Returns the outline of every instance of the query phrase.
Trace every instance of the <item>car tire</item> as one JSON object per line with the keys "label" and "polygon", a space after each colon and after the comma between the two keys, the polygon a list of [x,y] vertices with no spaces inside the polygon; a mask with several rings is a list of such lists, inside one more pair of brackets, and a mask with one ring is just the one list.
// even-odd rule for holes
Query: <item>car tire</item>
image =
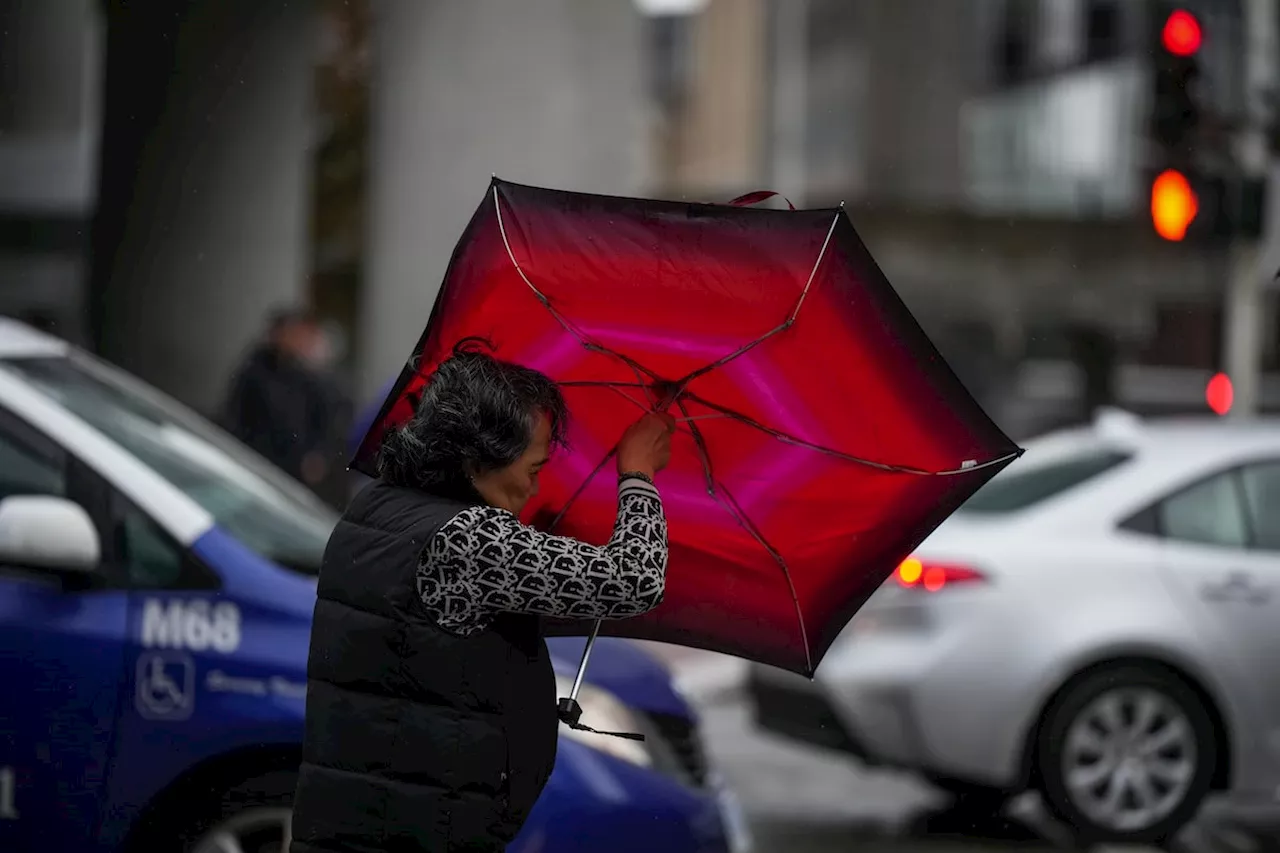
{"label": "car tire", "polygon": [[222,792],[198,818],[181,831],[177,849],[192,853],[219,853],[226,849],[235,849],[219,843],[219,836],[225,834],[234,837],[243,853],[288,853],[293,799],[297,780],[297,772],[275,771],[246,781]]}
{"label": "car tire", "polygon": [[1218,755],[1212,717],[1199,695],[1175,675],[1154,667],[1123,665],[1094,671],[1069,684],[1047,711],[1038,739],[1036,768],[1046,807],[1073,831],[1081,842],[1091,843],[1153,843],[1169,839],[1194,818],[1212,786]]}
{"label": "car tire", "polygon": [[218,833],[230,834],[245,853],[286,853],[297,774],[295,770],[276,769],[259,773],[242,781],[214,779],[186,785],[171,792],[141,820],[124,848],[131,853],[149,853],[153,851],[179,851],[186,853],[217,853],[237,847],[226,844],[218,845]]}

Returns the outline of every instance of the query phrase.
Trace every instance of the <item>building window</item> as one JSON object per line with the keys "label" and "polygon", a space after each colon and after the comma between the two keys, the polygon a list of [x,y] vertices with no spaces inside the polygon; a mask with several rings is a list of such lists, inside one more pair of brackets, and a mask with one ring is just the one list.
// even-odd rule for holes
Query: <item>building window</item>
{"label": "building window", "polygon": [[1032,10],[1028,0],[1006,0],[996,31],[995,54],[995,65],[997,84],[1004,86],[1014,85],[1021,82],[1030,75],[1032,63]]}
{"label": "building window", "polygon": [[1122,29],[1121,11],[1116,0],[1088,0],[1084,17],[1085,62],[1107,61],[1119,57],[1121,53]]}
{"label": "building window", "polygon": [[671,112],[680,108],[687,97],[691,70],[691,22],[695,20],[693,16],[680,14],[653,15],[648,19],[649,35],[650,90],[652,96],[664,111]]}

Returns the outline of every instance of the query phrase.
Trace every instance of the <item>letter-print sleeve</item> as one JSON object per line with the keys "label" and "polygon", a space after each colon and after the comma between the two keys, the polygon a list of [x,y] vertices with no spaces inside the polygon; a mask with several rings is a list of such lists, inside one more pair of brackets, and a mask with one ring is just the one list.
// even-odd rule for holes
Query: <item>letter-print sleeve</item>
{"label": "letter-print sleeve", "polygon": [[571,538],[547,534],[523,524],[510,512],[490,507],[469,507],[449,521],[424,549],[418,569],[418,592],[425,606],[443,628],[466,635],[484,627],[499,613],[522,613],[564,618],[624,618],[640,615],[657,607],[663,599],[668,553],[667,524],[657,488],[639,478],[626,477],[619,480],[619,508],[612,536],[605,546],[596,546]]}

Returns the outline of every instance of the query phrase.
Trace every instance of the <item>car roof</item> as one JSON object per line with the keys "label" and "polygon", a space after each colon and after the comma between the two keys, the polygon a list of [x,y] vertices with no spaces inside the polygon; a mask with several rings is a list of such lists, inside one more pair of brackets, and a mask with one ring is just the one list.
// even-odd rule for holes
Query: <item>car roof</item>
{"label": "car roof", "polygon": [[1151,422],[1143,425],[1142,432],[1148,444],[1170,450],[1184,450],[1221,449],[1224,442],[1228,442],[1237,449],[1243,444],[1273,447],[1280,446],[1280,420],[1272,417],[1260,417],[1248,420],[1209,418],[1182,418]]}
{"label": "car roof", "polygon": [[1140,420],[1128,416],[1054,432],[1026,443],[1027,454],[996,477],[1013,476],[1085,454],[1114,451],[1130,454],[1129,462],[1016,513],[1000,513],[983,520],[992,523],[1111,528],[1118,517],[1127,516],[1155,500],[1219,470],[1268,459],[1280,459],[1280,420],[1269,418],[1241,420],[1212,417],[1174,417]]}
{"label": "car roof", "polygon": [[1222,418],[1214,416],[1184,416],[1143,419],[1123,415],[1109,419],[1100,418],[1092,424],[1055,431],[1026,442],[1026,461],[1034,465],[1060,455],[1071,455],[1092,448],[1128,449],[1144,455],[1210,457],[1247,455],[1252,452],[1280,450],[1280,418],[1262,416],[1249,419]]}
{"label": "car roof", "polygon": [[0,314],[0,358],[23,358],[65,355],[70,352],[71,346],[61,339],[37,330],[28,325]]}

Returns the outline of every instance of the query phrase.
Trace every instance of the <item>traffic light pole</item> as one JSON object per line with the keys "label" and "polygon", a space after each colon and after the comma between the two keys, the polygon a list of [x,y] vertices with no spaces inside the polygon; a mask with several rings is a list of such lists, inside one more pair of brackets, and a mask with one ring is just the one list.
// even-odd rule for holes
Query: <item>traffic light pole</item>
{"label": "traffic light pole", "polygon": [[1230,251],[1230,280],[1227,287],[1224,323],[1225,369],[1233,384],[1234,400],[1229,414],[1243,418],[1256,416],[1259,406],[1267,284],[1276,273],[1261,264],[1273,262],[1280,240],[1280,223],[1277,219],[1276,193],[1280,193],[1280,166],[1267,143],[1267,120],[1274,121],[1274,106],[1266,101],[1280,82],[1277,6],[1275,0],[1244,0],[1245,122],[1237,155],[1238,168],[1233,189],[1235,218],[1238,222],[1246,179],[1266,178],[1268,203],[1260,239],[1239,235],[1233,241]]}

